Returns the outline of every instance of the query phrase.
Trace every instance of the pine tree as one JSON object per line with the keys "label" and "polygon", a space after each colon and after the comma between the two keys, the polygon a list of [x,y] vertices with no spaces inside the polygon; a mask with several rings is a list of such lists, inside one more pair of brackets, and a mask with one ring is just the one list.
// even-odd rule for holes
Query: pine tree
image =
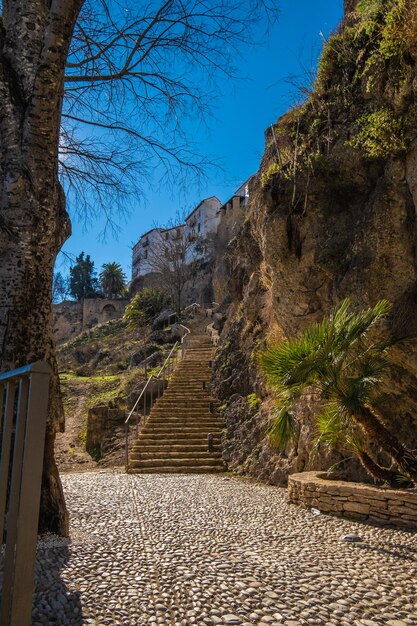
{"label": "pine tree", "polygon": [[95,275],[94,264],[89,255],[84,256],[84,252],[80,252],[82,253],[77,257],[74,265],[70,270],[69,292],[77,301],[85,298],[95,298],[100,296],[98,280]]}

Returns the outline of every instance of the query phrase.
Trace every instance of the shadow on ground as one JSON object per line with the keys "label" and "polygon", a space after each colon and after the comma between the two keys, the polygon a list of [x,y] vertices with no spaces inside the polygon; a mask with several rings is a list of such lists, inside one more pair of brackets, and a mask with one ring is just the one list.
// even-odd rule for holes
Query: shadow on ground
{"label": "shadow on ground", "polygon": [[79,591],[70,591],[62,579],[62,571],[67,566],[70,556],[70,540],[54,536],[49,537],[42,537],[38,544],[35,577],[35,586],[32,617],[32,626],[36,626],[53,624],[69,626],[79,626],[83,625],[82,608]]}

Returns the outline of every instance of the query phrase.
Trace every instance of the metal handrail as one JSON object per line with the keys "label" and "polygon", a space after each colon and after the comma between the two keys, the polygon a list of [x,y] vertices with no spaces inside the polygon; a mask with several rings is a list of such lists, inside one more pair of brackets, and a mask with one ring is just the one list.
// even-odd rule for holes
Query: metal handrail
{"label": "metal handrail", "polygon": [[[169,353],[156,377],[152,374],[151,374],[142,390],[129,414],[125,421],[125,469],[128,473],[129,441],[129,431],[130,421],[134,413],[136,412],[136,436],[138,436],[139,432],[138,407],[141,399],[145,394],[150,382],[154,380],[164,380],[160,377],[167,369],[173,354],[175,354],[175,363],[177,360],[177,351],[179,346],[181,346],[182,352],[181,358],[184,358],[186,339],[191,333],[190,329],[183,325],[179,324],[186,332],[181,338],[181,340],[176,342]],[[146,395],[144,401],[144,426],[146,423]],[[153,394],[151,391],[151,400],[149,409],[152,410]],[[158,400],[160,396],[160,390],[158,387]],[[162,395],[164,390],[162,389]]]}
{"label": "metal handrail", "polygon": [[155,378],[158,379],[159,379],[162,372],[163,372],[167,365],[172,354],[176,349],[179,344],[178,340],[174,345],[166,359],[163,365],[159,371]]}
{"label": "metal handrail", "polygon": [[50,381],[52,370],[46,362],[38,362],[0,375],[0,434],[1,442],[0,465],[0,537],[2,542],[5,531],[5,550],[1,565],[3,584],[0,593],[0,624],[12,626],[29,626],[31,622],[32,596],[34,584],[35,563],[44,447],[48,408]]}

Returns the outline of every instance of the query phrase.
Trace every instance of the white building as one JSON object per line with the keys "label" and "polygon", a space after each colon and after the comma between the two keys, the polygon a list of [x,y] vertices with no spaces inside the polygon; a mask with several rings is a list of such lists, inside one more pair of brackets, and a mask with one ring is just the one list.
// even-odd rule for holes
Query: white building
{"label": "white building", "polygon": [[[197,239],[204,241],[211,233],[216,233],[220,219],[220,215],[219,211],[221,206],[219,199],[213,196],[200,202],[185,219],[185,224],[166,229],[157,228],[153,229],[142,235],[140,239],[133,248],[132,261],[132,278],[148,274],[155,270],[155,265],[153,260],[158,254],[158,250],[163,250],[164,246],[164,241],[179,239],[184,236]],[[204,250],[199,253],[200,258],[204,257]],[[195,252],[192,257],[196,258]]]}

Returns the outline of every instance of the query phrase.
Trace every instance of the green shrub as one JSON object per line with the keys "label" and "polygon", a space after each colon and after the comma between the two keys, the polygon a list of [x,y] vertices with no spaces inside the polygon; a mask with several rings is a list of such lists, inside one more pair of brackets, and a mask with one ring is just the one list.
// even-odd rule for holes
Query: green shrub
{"label": "green shrub", "polygon": [[381,22],[387,7],[387,0],[361,0],[356,7],[356,11],[361,15],[362,19],[360,27],[360,31],[365,32],[368,37],[371,38],[377,33],[380,28]]}
{"label": "green shrub", "polygon": [[348,145],[360,150],[368,158],[387,158],[395,155],[406,149],[406,145],[404,135],[404,118],[395,118],[393,112],[385,107],[380,110],[364,115],[357,120],[359,127],[359,132],[354,138],[347,142]]}
{"label": "green shrub", "polygon": [[247,400],[248,404],[251,409],[256,410],[259,406],[261,402],[256,393],[252,393],[252,394],[247,395]]}
{"label": "green shrub", "polygon": [[262,172],[261,177],[261,183],[262,187],[265,187],[269,182],[272,176],[280,171],[280,167],[278,163],[272,163],[266,170]]}
{"label": "green shrub", "polygon": [[126,308],[124,318],[128,323],[131,328],[139,328],[144,326],[147,324],[164,309],[170,304],[170,299],[165,293],[156,289],[145,288],[136,295],[130,302]]}

